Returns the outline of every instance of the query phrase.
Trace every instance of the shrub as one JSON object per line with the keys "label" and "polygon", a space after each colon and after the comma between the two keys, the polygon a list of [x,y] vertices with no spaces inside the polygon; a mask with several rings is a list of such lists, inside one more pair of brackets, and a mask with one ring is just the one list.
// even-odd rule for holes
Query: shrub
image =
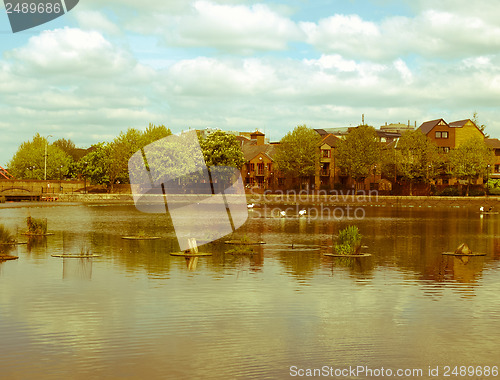
{"label": "shrub", "polygon": [[340,231],[335,246],[335,251],[339,254],[346,255],[359,253],[361,246],[361,241],[362,235],[361,235],[357,226],[350,226]]}
{"label": "shrub", "polygon": [[456,187],[450,186],[437,193],[437,195],[442,196],[459,196],[461,195],[460,190]]}
{"label": "shrub", "polygon": [[493,195],[500,195],[500,188],[491,188],[488,190],[488,194]]}
{"label": "shrub", "polygon": [[483,196],[485,195],[485,191],[481,189],[472,189],[470,190],[469,191],[469,196]]}
{"label": "shrub", "polygon": [[0,196],[0,203],[5,203],[6,201],[6,197],[4,196]]}
{"label": "shrub", "polygon": [[0,243],[5,244],[10,244],[15,242],[15,237],[2,225],[0,225]]}
{"label": "shrub", "polygon": [[27,217],[27,222],[28,232],[31,234],[46,234],[47,232],[47,223],[46,219],[39,219],[33,218],[30,216]]}

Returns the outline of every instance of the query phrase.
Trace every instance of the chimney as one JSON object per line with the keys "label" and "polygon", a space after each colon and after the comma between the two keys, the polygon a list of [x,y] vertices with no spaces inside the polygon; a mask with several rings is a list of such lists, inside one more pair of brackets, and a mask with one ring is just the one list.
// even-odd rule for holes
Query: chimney
{"label": "chimney", "polygon": [[265,143],[265,134],[262,133],[258,131],[256,131],[251,134],[251,140],[255,140],[256,141],[256,145],[264,145]]}

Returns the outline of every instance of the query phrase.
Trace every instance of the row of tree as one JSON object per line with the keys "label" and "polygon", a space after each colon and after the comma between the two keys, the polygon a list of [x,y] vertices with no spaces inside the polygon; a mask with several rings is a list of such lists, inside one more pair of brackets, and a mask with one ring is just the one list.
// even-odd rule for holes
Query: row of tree
{"label": "row of tree", "polygon": [[[437,146],[422,133],[417,130],[404,132],[397,141],[389,145],[380,143],[375,129],[370,126],[362,125],[352,129],[344,138],[338,140],[335,151],[336,167],[340,169],[341,175],[348,175],[358,182],[363,181],[374,172],[382,174],[385,178],[402,179],[410,183],[410,194],[412,185],[416,181],[425,182],[444,174],[456,178],[466,180],[470,184],[471,180],[486,175],[489,165],[493,163],[493,153],[481,137],[474,137],[447,153],[440,153]],[[299,176],[303,183],[316,174],[320,151],[318,147],[321,138],[314,130],[303,125],[297,127],[282,139],[275,156],[275,163],[285,176]]]}
{"label": "row of tree", "polygon": [[[403,179],[412,184],[417,181],[427,181],[442,174],[469,181],[486,174],[488,165],[492,163],[492,153],[481,138],[472,138],[446,154],[439,153],[437,146],[418,130],[404,132],[397,142],[392,145],[381,144],[373,127],[364,125],[352,129],[344,138],[338,140],[335,151],[336,166],[343,175],[348,175],[359,183],[376,171],[387,178]],[[45,178],[45,158],[47,179],[73,178],[85,178],[94,184],[107,184],[111,191],[115,183],[129,183],[128,163],[131,156],[149,144],[172,134],[166,126],[150,124],[143,132],[133,128],[122,132],[112,141],[95,144],[88,149],[78,149],[71,140],[60,139],[49,145],[46,138],[36,134],[33,139],[21,145],[9,164],[8,168],[16,178],[41,179]],[[305,182],[316,174],[320,152],[318,148],[321,138],[317,132],[305,125],[300,125],[283,137],[276,149],[274,160],[276,168],[282,177],[296,177]],[[219,165],[231,166],[241,168],[245,162],[242,152],[235,137],[222,131],[216,131],[204,138],[199,139],[204,158],[208,166]]]}
{"label": "row of tree", "polygon": [[[95,184],[106,184],[112,190],[115,183],[129,183],[128,166],[129,160],[133,154],[148,145],[172,134],[171,130],[163,125],[158,126],[151,124],[143,131],[132,128],[120,133],[112,142],[101,142],[93,145],[87,149],[78,149],[70,139],[60,139],[50,144],[45,137],[36,134],[32,140],[25,142],[20,146],[8,165],[9,171],[18,179],[41,179],[84,178]],[[218,165],[233,166],[241,168],[244,163],[243,155],[235,137],[217,130],[206,138],[199,141],[207,166]]]}

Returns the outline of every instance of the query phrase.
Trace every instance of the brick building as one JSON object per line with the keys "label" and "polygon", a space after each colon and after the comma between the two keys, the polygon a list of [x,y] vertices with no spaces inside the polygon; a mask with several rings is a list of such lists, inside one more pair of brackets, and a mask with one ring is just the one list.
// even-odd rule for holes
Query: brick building
{"label": "brick building", "polygon": [[277,185],[276,174],[275,176],[273,158],[275,150],[275,145],[266,143],[264,134],[258,131],[250,133],[250,138],[241,135],[236,138],[239,142],[246,162],[241,169],[242,177],[246,188],[249,189],[251,188],[261,190],[273,188]]}

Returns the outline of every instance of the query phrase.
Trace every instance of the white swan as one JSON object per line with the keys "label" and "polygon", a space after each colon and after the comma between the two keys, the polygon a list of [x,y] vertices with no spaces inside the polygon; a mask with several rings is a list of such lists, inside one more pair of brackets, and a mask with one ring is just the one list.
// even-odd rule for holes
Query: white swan
{"label": "white swan", "polygon": [[252,204],[248,204],[247,207],[248,209],[252,209],[255,205],[253,202]]}
{"label": "white swan", "polygon": [[484,207],[482,205],[480,208],[481,213],[482,212],[484,211]]}
{"label": "white swan", "polygon": [[285,217],[286,216],[286,212],[285,211],[281,211],[280,213],[281,217]]}
{"label": "white swan", "polygon": [[304,209],[303,209],[299,211],[299,216],[303,216],[308,212]]}

